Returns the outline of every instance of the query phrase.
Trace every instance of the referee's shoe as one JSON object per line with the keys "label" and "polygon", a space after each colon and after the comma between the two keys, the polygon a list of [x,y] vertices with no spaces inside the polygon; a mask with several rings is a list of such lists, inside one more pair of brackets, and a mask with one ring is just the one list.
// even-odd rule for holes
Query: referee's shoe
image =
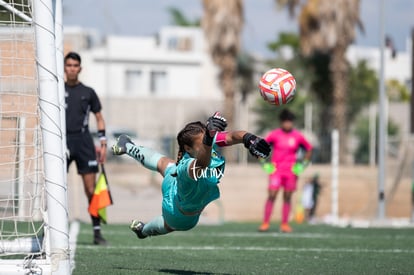
{"label": "referee's shoe", "polygon": [[106,239],[104,239],[100,233],[96,233],[94,236],[94,241],[92,242],[96,245],[101,245],[106,246],[108,243]]}

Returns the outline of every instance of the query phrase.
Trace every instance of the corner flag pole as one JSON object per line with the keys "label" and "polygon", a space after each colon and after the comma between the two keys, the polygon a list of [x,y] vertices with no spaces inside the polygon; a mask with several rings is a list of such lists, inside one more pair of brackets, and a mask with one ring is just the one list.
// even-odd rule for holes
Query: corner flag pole
{"label": "corner flag pole", "polygon": [[378,202],[377,217],[380,221],[385,218],[385,193],[384,191],[385,187],[386,173],[385,168],[386,142],[386,111],[386,101],[384,73],[384,50],[385,46],[384,23],[384,0],[381,0],[380,7],[380,49],[380,66],[379,89],[379,125],[378,162]]}
{"label": "corner flag pole", "polygon": [[[414,140],[414,29],[413,27],[411,34],[411,99],[410,104],[411,114],[410,129],[411,137],[410,142],[412,143]],[[412,166],[413,170],[412,174],[411,199],[412,203],[411,218],[411,222],[414,222],[414,162],[413,160]]]}
{"label": "corner flag pole", "polygon": [[333,129],[331,136],[332,141],[331,154],[332,177],[331,198],[332,196],[331,205],[331,213],[334,225],[338,222],[339,216],[338,188],[339,168],[339,130],[337,129]]}

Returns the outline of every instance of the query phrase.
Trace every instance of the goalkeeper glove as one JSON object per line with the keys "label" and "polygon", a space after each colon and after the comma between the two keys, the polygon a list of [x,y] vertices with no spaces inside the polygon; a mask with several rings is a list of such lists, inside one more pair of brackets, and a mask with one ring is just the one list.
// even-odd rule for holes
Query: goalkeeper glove
{"label": "goalkeeper glove", "polygon": [[301,162],[296,162],[292,168],[292,172],[297,176],[301,175],[304,171],[307,166],[308,166],[309,162],[310,161],[305,160]]}
{"label": "goalkeeper glove", "polygon": [[225,118],[221,116],[220,112],[215,112],[212,116],[207,119],[206,126],[206,132],[203,139],[203,143],[208,146],[211,146],[213,142],[214,135],[215,135],[217,131],[224,131],[227,126],[227,122]]}
{"label": "goalkeeper glove", "polygon": [[268,157],[270,155],[271,149],[270,145],[262,138],[261,138],[249,133],[246,133],[243,137],[243,141],[244,145],[254,157],[258,158],[262,158],[264,159]]}
{"label": "goalkeeper glove", "polygon": [[276,171],[276,167],[274,163],[270,162],[267,162],[263,160],[264,161],[260,161],[262,162],[262,167],[265,172],[265,173],[270,174],[274,173]]}

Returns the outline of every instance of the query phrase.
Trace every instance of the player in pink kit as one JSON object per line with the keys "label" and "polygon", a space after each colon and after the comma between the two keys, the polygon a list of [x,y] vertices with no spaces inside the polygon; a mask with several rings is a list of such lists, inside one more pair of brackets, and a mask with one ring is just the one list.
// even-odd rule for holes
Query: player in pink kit
{"label": "player in pink kit", "polygon": [[[295,118],[295,114],[286,109],[281,112],[279,117],[281,126],[268,134],[265,139],[272,147],[271,163],[275,166],[274,172],[269,175],[268,193],[268,197],[265,204],[263,224],[259,227],[259,231],[263,232],[268,231],[270,219],[272,213],[275,200],[279,190],[283,188],[282,222],[280,226],[280,231],[288,233],[293,231],[288,223],[291,206],[291,197],[296,188],[297,177],[301,174],[309,162],[312,154],[312,146],[300,132],[294,128],[293,122]],[[306,152],[302,161],[297,161],[296,154],[300,148],[303,148]]]}

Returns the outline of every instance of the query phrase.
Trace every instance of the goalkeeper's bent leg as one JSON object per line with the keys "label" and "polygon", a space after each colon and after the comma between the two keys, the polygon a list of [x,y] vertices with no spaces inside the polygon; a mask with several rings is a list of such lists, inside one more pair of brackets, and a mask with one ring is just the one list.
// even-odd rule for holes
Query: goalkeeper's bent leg
{"label": "goalkeeper's bent leg", "polygon": [[165,156],[152,149],[141,146],[137,146],[131,143],[126,143],[126,153],[138,161],[145,167],[151,170],[156,171],[157,171],[157,169],[158,161]]}
{"label": "goalkeeper's bent leg", "polygon": [[164,219],[162,216],[158,216],[149,222],[145,224],[144,228],[143,228],[142,232],[144,235],[151,236],[162,235],[170,233],[171,231],[165,228],[164,223]]}

